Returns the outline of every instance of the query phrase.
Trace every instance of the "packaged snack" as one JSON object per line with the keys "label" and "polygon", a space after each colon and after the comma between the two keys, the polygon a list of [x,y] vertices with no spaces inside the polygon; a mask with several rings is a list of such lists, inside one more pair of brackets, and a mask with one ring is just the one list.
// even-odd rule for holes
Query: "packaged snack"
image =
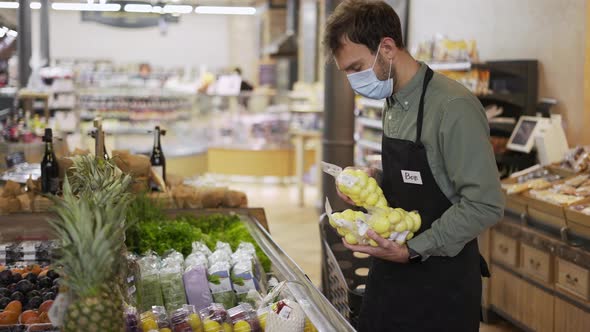
{"label": "packaged snack", "polygon": [[231,321],[227,312],[222,304],[214,303],[212,305],[206,308],[199,311],[204,330],[206,332],[221,332],[232,331]]}
{"label": "packaged snack", "polygon": [[185,263],[186,268],[183,275],[183,279],[187,300],[190,305],[194,305],[197,311],[209,306],[213,301],[209,287],[207,275],[207,267],[208,261],[203,253],[198,252],[190,255],[186,258]]}
{"label": "packaged snack", "polygon": [[384,208],[388,206],[387,201],[384,196],[382,190],[377,183],[375,179],[371,177],[364,171],[360,169],[355,169],[349,168],[344,170],[339,166],[323,162],[322,163],[322,167],[323,171],[335,177],[336,181],[336,185],[341,192],[346,195],[357,205],[368,209],[376,207]]}
{"label": "packaged snack", "polygon": [[183,274],[184,270],[183,266],[184,260],[183,255],[176,251],[172,250],[167,253],[162,262],[162,267],[160,271],[160,280],[165,306],[168,311],[172,311],[180,308],[187,303],[183,281]]}
{"label": "packaged snack", "polygon": [[209,272],[208,281],[209,287],[211,291],[214,303],[222,303],[225,307],[233,307],[237,302],[236,295],[233,289],[230,277],[230,263],[227,261],[220,261],[209,267],[208,274]]}
{"label": "packaged snack", "polygon": [[139,287],[141,296],[140,310],[144,311],[149,311],[154,306],[163,306],[164,304],[159,274],[160,266],[160,259],[154,252],[149,252],[139,260],[141,279],[139,283]]}
{"label": "packaged snack", "polygon": [[262,330],[258,317],[257,313],[250,304],[242,303],[237,306],[228,310],[229,316],[234,328],[233,329],[234,332],[261,332]]}

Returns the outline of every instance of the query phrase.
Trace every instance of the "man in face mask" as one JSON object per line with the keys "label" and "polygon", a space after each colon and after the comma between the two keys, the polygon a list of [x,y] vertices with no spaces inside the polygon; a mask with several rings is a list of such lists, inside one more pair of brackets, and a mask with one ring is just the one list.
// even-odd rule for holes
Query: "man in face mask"
{"label": "man in face mask", "polygon": [[[371,255],[373,260],[366,287],[358,330],[363,331],[421,331],[476,332],[479,326],[481,294],[481,276],[488,276],[487,264],[479,254],[477,236],[502,218],[504,203],[494,156],[489,139],[489,128],[482,105],[477,98],[460,84],[431,70],[426,64],[414,60],[403,43],[399,17],[389,5],[382,1],[348,0],[338,6],[327,22],[324,44],[340,70],[346,73],[351,86],[357,94],[374,99],[387,99],[383,112],[382,171],[369,170],[379,180],[389,206],[418,211],[422,218],[422,226],[404,246],[382,238],[370,230],[368,234],[379,246],[344,245],[351,250]],[[339,192],[342,198],[352,204],[349,198]]]}

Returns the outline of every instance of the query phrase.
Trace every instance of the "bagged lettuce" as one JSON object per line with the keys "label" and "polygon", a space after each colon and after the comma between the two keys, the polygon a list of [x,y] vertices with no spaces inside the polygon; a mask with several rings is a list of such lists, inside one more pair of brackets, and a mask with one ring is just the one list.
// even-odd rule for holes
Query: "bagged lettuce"
{"label": "bagged lettuce", "polygon": [[226,307],[231,308],[237,304],[237,300],[236,295],[233,289],[230,277],[230,270],[231,266],[229,261],[218,261],[218,262],[210,266],[208,271],[209,273],[208,277],[209,285],[214,302],[223,304]]}
{"label": "bagged lettuce", "polygon": [[211,250],[208,247],[204,242],[200,241],[197,241],[192,243],[192,253],[201,253],[205,255],[207,257],[212,254]]}
{"label": "bagged lettuce", "polygon": [[183,269],[184,259],[182,254],[173,250],[168,252],[162,262],[162,267],[160,271],[160,280],[165,306],[168,311],[172,311],[180,308],[187,303],[183,281],[183,277],[184,267]]}
{"label": "bagged lettuce", "polygon": [[160,268],[160,258],[153,252],[147,252],[139,261],[141,279],[139,286],[141,297],[141,301],[140,305],[141,311],[147,312],[154,306],[163,306],[164,302],[159,274]]}

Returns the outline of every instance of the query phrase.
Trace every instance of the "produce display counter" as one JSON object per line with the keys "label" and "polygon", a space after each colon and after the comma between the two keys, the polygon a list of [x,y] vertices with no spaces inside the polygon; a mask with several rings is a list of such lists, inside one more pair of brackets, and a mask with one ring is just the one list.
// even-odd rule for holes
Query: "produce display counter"
{"label": "produce display counter", "polygon": [[585,331],[590,324],[590,217],[586,209],[590,200],[581,198],[588,176],[583,173],[574,174],[554,171],[550,169],[537,179],[504,180],[504,186],[510,190],[517,185],[526,187],[522,192],[506,195],[506,208],[503,220],[482,235],[479,240],[482,254],[490,264],[491,278],[484,281],[484,305],[487,320],[497,314],[525,330],[554,332]]}
{"label": "produce display counter", "polygon": [[[307,316],[318,331],[354,331],[353,327],[338,312],[313,284],[299,267],[293,261],[273,240],[268,231],[268,225],[263,208],[246,208],[242,209],[197,209],[167,210],[166,214],[172,217],[189,214],[196,216],[216,214],[236,214],[244,224],[258,245],[269,258],[272,264],[271,275],[275,276],[279,281],[288,281],[286,285]],[[0,216],[0,241],[52,239],[50,228],[46,221],[51,218],[50,214],[37,213],[39,214],[15,214],[7,216]]]}

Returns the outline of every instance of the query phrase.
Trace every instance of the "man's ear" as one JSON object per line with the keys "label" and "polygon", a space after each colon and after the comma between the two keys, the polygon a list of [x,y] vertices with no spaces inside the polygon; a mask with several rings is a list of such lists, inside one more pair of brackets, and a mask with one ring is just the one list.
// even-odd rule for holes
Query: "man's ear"
{"label": "man's ear", "polygon": [[386,37],[382,39],[381,44],[381,50],[382,54],[385,59],[391,60],[395,58],[399,50],[395,42],[392,38],[388,37]]}

